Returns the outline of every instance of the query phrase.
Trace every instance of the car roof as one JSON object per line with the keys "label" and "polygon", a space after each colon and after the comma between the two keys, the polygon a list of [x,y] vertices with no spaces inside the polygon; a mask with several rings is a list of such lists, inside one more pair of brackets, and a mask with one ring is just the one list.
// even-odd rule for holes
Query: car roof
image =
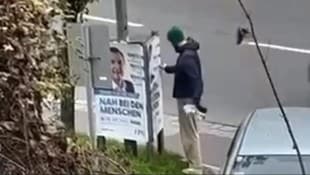
{"label": "car roof", "polygon": [[[291,155],[296,154],[296,150],[293,149],[293,145],[283,118],[281,115],[279,108],[265,108],[263,109],[258,109],[251,115],[240,146],[239,155]],[[285,107],[285,111],[290,123],[295,137],[300,150],[302,155],[310,155],[310,140],[308,134],[310,134],[310,108],[292,107]]]}

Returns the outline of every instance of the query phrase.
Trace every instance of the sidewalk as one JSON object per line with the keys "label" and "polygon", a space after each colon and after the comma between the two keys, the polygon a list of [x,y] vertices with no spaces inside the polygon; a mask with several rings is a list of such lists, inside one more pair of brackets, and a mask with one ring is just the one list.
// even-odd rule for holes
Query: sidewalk
{"label": "sidewalk", "polygon": [[[231,140],[233,137],[236,130],[236,127],[228,125],[210,122],[204,120],[198,122],[198,125],[200,132],[201,150],[204,167],[211,171],[215,174],[219,171],[224,162],[226,157],[226,153],[230,145]],[[178,153],[184,156],[182,145],[180,141],[179,130],[178,117],[174,115],[165,115],[165,127],[164,125],[165,133],[165,148],[170,151]],[[212,174],[211,172],[207,174]]]}
{"label": "sidewalk", "polygon": [[[234,126],[218,123],[212,122],[210,122],[206,120],[199,120],[198,123],[201,135],[202,134],[208,134],[220,137],[231,138],[232,138],[236,129],[236,127]],[[169,114],[165,114],[165,136],[166,134],[168,136],[173,135],[179,132],[178,129],[179,125],[178,120],[178,116]]]}

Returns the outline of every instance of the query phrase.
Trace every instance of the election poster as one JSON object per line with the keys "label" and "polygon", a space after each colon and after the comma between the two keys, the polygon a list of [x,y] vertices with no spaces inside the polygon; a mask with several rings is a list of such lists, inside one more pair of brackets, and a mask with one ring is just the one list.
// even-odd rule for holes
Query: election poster
{"label": "election poster", "polygon": [[154,35],[146,42],[147,50],[148,48],[149,60],[149,68],[151,88],[151,100],[152,112],[153,124],[154,136],[156,139],[156,135],[163,129],[164,125],[163,116],[164,116],[163,109],[163,96],[162,83],[160,66],[161,62],[160,51],[160,40],[159,36]]}
{"label": "election poster", "polygon": [[112,89],[105,89],[95,88],[96,112],[96,130],[97,136],[103,136],[118,139],[127,139],[146,142],[148,138],[147,127],[146,90],[145,84],[144,61],[144,51],[142,46],[138,44],[131,44],[114,42],[110,44],[110,57],[108,60],[110,65]]}

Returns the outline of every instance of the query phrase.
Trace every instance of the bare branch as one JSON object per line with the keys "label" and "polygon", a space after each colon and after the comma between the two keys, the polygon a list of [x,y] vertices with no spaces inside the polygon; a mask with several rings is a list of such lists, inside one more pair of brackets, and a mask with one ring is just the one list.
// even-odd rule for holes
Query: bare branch
{"label": "bare branch", "polygon": [[26,169],[22,166],[16,162],[10,159],[4,155],[0,153],[0,157],[6,160],[10,163],[18,168],[24,172],[26,172]]}
{"label": "bare branch", "polygon": [[11,149],[13,148],[11,148],[5,144],[1,144],[3,145],[3,148],[4,146],[6,150],[7,149],[10,153],[20,165],[24,167],[25,166],[20,157],[19,156],[18,154],[17,156],[18,152],[14,150]]}
{"label": "bare branch", "polygon": [[12,136],[4,135],[0,135],[0,139],[4,140],[2,139],[8,139],[20,142],[21,143],[25,144],[27,143],[23,140],[19,138]]}
{"label": "bare branch", "polygon": [[116,167],[121,171],[121,173],[125,175],[125,174],[129,174],[128,173],[122,166],[123,165],[121,165],[117,162],[107,156],[103,154],[98,154],[99,157],[105,159]]}

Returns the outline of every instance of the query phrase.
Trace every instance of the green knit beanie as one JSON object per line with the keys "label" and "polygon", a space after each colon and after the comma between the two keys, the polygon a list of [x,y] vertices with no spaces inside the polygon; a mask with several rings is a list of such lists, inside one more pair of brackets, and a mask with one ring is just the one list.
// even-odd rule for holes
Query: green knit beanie
{"label": "green knit beanie", "polygon": [[167,38],[172,44],[176,46],[178,44],[184,40],[185,38],[183,31],[178,27],[177,26],[173,26],[168,32],[167,34]]}

